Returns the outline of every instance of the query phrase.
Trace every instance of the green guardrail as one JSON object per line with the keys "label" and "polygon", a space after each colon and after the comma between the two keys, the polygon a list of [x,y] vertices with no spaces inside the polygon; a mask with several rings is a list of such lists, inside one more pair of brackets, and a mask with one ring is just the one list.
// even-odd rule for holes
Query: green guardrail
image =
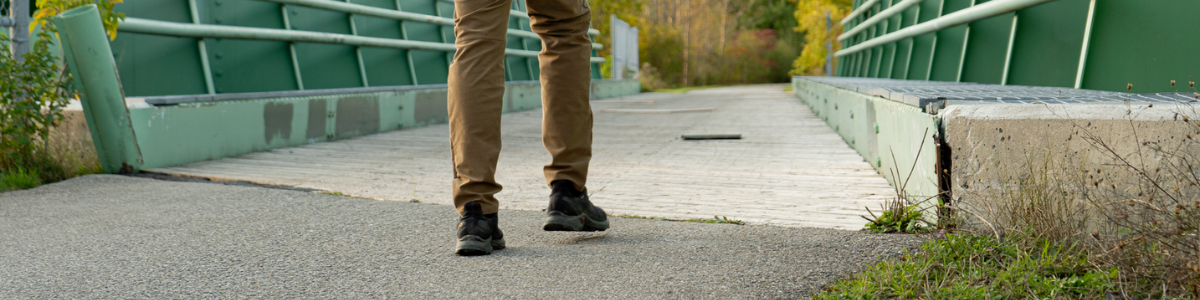
{"label": "green guardrail", "polygon": [[[170,166],[284,147],[341,139],[379,132],[439,123],[447,121],[445,67],[454,45],[418,39],[390,39],[358,35],[238,26],[176,23],[132,17],[126,20],[116,41],[108,42],[94,4],[69,10],[53,19],[59,30],[63,56],[69,68],[104,170],[109,173],[128,172]],[[503,112],[540,108],[541,87],[534,78],[506,82]],[[413,75],[405,84],[375,86],[376,79],[365,66],[386,66],[386,62],[373,62],[370,50],[405,51],[392,53],[391,62],[424,62],[428,64],[417,72],[410,63],[400,70],[383,68],[389,75]],[[640,85],[636,80],[592,80],[591,98],[598,99],[639,93]],[[269,4],[291,16],[290,7],[281,8],[273,2],[212,0],[213,6]],[[533,50],[514,49],[510,36],[510,54],[505,61],[511,66],[514,60],[535,59]],[[273,71],[288,71],[282,82],[294,85],[278,84],[270,66],[293,66]],[[424,83],[423,76],[441,76],[441,82]],[[129,1],[142,4],[177,5],[171,2]],[[355,83],[342,87],[324,79]],[[301,72],[305,66],[317,68],[315,73]],[[145,78],[147,70],[157,72],[153,78]],[[221,17],[212,17],[215,23],[226,23]],[[304,52],[303,47],[326,51]],[[202,1],[187,1],[192,8]],[[278,62],[281,55],[291,62]],[[353,72],[346,72],[347,59]],[[145,86],[158,82],[165,86]],[[316,85],[321,88],[297,88]],[[211,78],[201,75],[211,71]],[[193,14],[196,10],[178,11]]]}
{"label": "green guardrail", "polygon": [[[436,0],[357,0],[352,3],[330,0],[194,0],[184,1],[128,0],[114,8],[128,16],[118,28],[120,33],[111,44],[126,94],[139,97],[173,95],[237,93],[363,87],[444,84],[453,54],[453,2]],[[539,80],[537,54],[541,49],[540,39],[532,30],[522,1],[514,1],[510,17],[505,64],[507,81]],[[600,79],[599,64],[604,58],[593,57],[592,78]],[[600,32],[589,30],[593,36]]]}
{"label": "green guardrail", "polygon": [[1200,9],[1200,2],[1189,0],[1138,1],[1130,0],[856,0],[854,11],[841,22],[847,28],[842,36],[843,50],[838,51],[838,76],[967,82],[1077,88],[1125,92],[1129,83],[1140,93],[1187,91],[1185,87],[1171,86],[1170,81],[1187,82],[1200,78],[1200,56],[1193,55],[1192,49],[1200,48],[1200,40],[1192,38],[1188,28],[1200,28],[1200,20],[1192,15]]}

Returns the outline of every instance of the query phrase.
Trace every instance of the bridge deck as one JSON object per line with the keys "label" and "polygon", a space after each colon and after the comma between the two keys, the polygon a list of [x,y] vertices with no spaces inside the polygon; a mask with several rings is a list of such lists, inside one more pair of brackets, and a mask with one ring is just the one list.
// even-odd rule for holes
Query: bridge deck
{"label": "bridge deck", "polygon": [[[864,206],[877,207],[881,201],[893,195],[892,188],[831,129],[790,93],[784,93],[782,84],[707,89],[681,94],[643,94],[592,103],[596,116],[593,162],[588,186],[595,203],[613,214],[677,218],[710,218],[721,215],[753,224],[850,229],[862,228]],[[384,200],[448,204],[451,173],[447,126],[441,124],[338,141],[282,149],[149,171],[173,174],[310,188]],[[540,168],[550,159],[540,142],[540,110],[508,114],[503,117],[503,148],[496,176],[505,189],[498,195],[503,209],[544,210],[548,192]],[[683,141],[680,134],[726,134],[742,134],[742,140]],[[654,114],[604,111],[608,109],[682,109],[711,107],[716,110]]]}

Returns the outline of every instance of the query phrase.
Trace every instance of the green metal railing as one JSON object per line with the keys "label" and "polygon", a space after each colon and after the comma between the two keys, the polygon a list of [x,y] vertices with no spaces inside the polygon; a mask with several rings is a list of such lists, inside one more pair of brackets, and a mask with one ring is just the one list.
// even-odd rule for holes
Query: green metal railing
{"label": "green metal railing", "polygon": [[[118,30],[122,32],[112,44],[126,91],[131,96],[156,96],[255,92],[384,86],[443,84],[455,48],[453,42],[453,19],[444,16],[452,14],[454,2],[438,0],[272,0],[247,1],[189,0],[184,7],[177,1],[129,0],[116,8],[128,14]],[[507,81],[537,80],[536,59],[541,45],[537,34],[529,30],[529,19],[521,3],[514,3],[511,13],[505,63]],[[598,63],[605,62],[603,57],[593,57],[593,78],[598,77]],[[166,57],[155,53],[171,52],[186,55]],[[181,37],[193,39],[195,46],[186,46]],[[592,29],[588,34],[597,35],[599,31]],[[603,46],[593,43],[594,50]]]}
{"label": "green metal railing", "polygon": [[1125,91],[1128,84],[1133,84],[1135,93],[1185,91],[1168,83],[1173,80],[1181,82],[1200,78],[1200,57],[1185,49],[1200,49],[1200,43],[1188,29],[1200,27],[1200,21],[1188,12],[1200,11],[1200,2],[1189,0],[1140,1],[1129,0],[855,0],[855,9],[842,21],[846,32],[837,38],[844,47],[834,55],[838,58],[837,76],[843,76],[1028,85]]}

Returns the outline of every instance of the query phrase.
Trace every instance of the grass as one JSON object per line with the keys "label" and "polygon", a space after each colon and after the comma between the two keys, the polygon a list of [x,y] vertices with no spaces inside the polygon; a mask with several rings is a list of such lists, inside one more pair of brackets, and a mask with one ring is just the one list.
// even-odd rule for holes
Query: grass
{"label": "grass", "polygon": [[917,252],[908,254],[898,260],[883,261],[856,275],[826,287],[815,299],[1104,299],[1115,287],[1113,281],[1117,275],[1117,268],[1104,269],[1093,266],[1089,261],[1089,254],[1084,248],[1015,233],[999,240],[989,236],[978,236],[962,234],[948,234],[943,237],[925,242]]}
{"label": "grass", "polygon": [[784,92],[793,92],[793,86],[789,84],[784,88]]}
{"label": "grass", "polygon": [[12,169],[0,171],[0,192],[4,192],[16,190],[25,189],[36,187],[42,183],[42,181],[37,171],[32,169],[28,170],[21,168],[17,168],[13,171]]}
{"label": "grass", "polygon": [[64,112],[64,121],[56,127],[50,129],[48,139],[44,141],[37,141],[34,157],[23,158],[18,161],[24,161],[12,170],[0,170],[0,192],[32,188],[43,184],[56,182],[88,174],[104,173],[102,169],[83,115],[81,111]]}
{"label": "grass", "polygon": [[323,192],[320,193],[327,195],[342,196],[349,196],[339,191],[325,191]]}
{"label": "grass", "polygon": [[740,220],[727,218],[729,217],[716,216],[712,219],[702,219],[698,218],[682,219],[674,219],[659,217],[654,217],[626,214],[610,215],[616,217],[638,219],[658,220],[663,221],[685,222],[704,223],[745,225],[745,222]]}

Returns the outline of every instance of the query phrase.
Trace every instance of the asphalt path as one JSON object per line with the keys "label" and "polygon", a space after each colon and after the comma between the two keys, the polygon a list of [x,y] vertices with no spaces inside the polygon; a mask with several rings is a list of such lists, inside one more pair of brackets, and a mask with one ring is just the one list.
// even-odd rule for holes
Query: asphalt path
{"label": "asphalt path", "polygon": [[363,199],[295,190],[190,182],[178,182],[113,175],[90,175],[23,191],[0,193],[0,299],[81,298],[493,298],[534,299],[595,298],[742,299],[797,298],[813,294],[824,285],[887,256],[896,256],[920,241],[910,235],[882,235],[840,230],[613,218],[611,230],[598,233],[545,232],[540,229],[544,214],[536,211],[500,211],[500,222],[509,247],[490,256],[460,257],[453,255],[457,216],[451,206]]}

